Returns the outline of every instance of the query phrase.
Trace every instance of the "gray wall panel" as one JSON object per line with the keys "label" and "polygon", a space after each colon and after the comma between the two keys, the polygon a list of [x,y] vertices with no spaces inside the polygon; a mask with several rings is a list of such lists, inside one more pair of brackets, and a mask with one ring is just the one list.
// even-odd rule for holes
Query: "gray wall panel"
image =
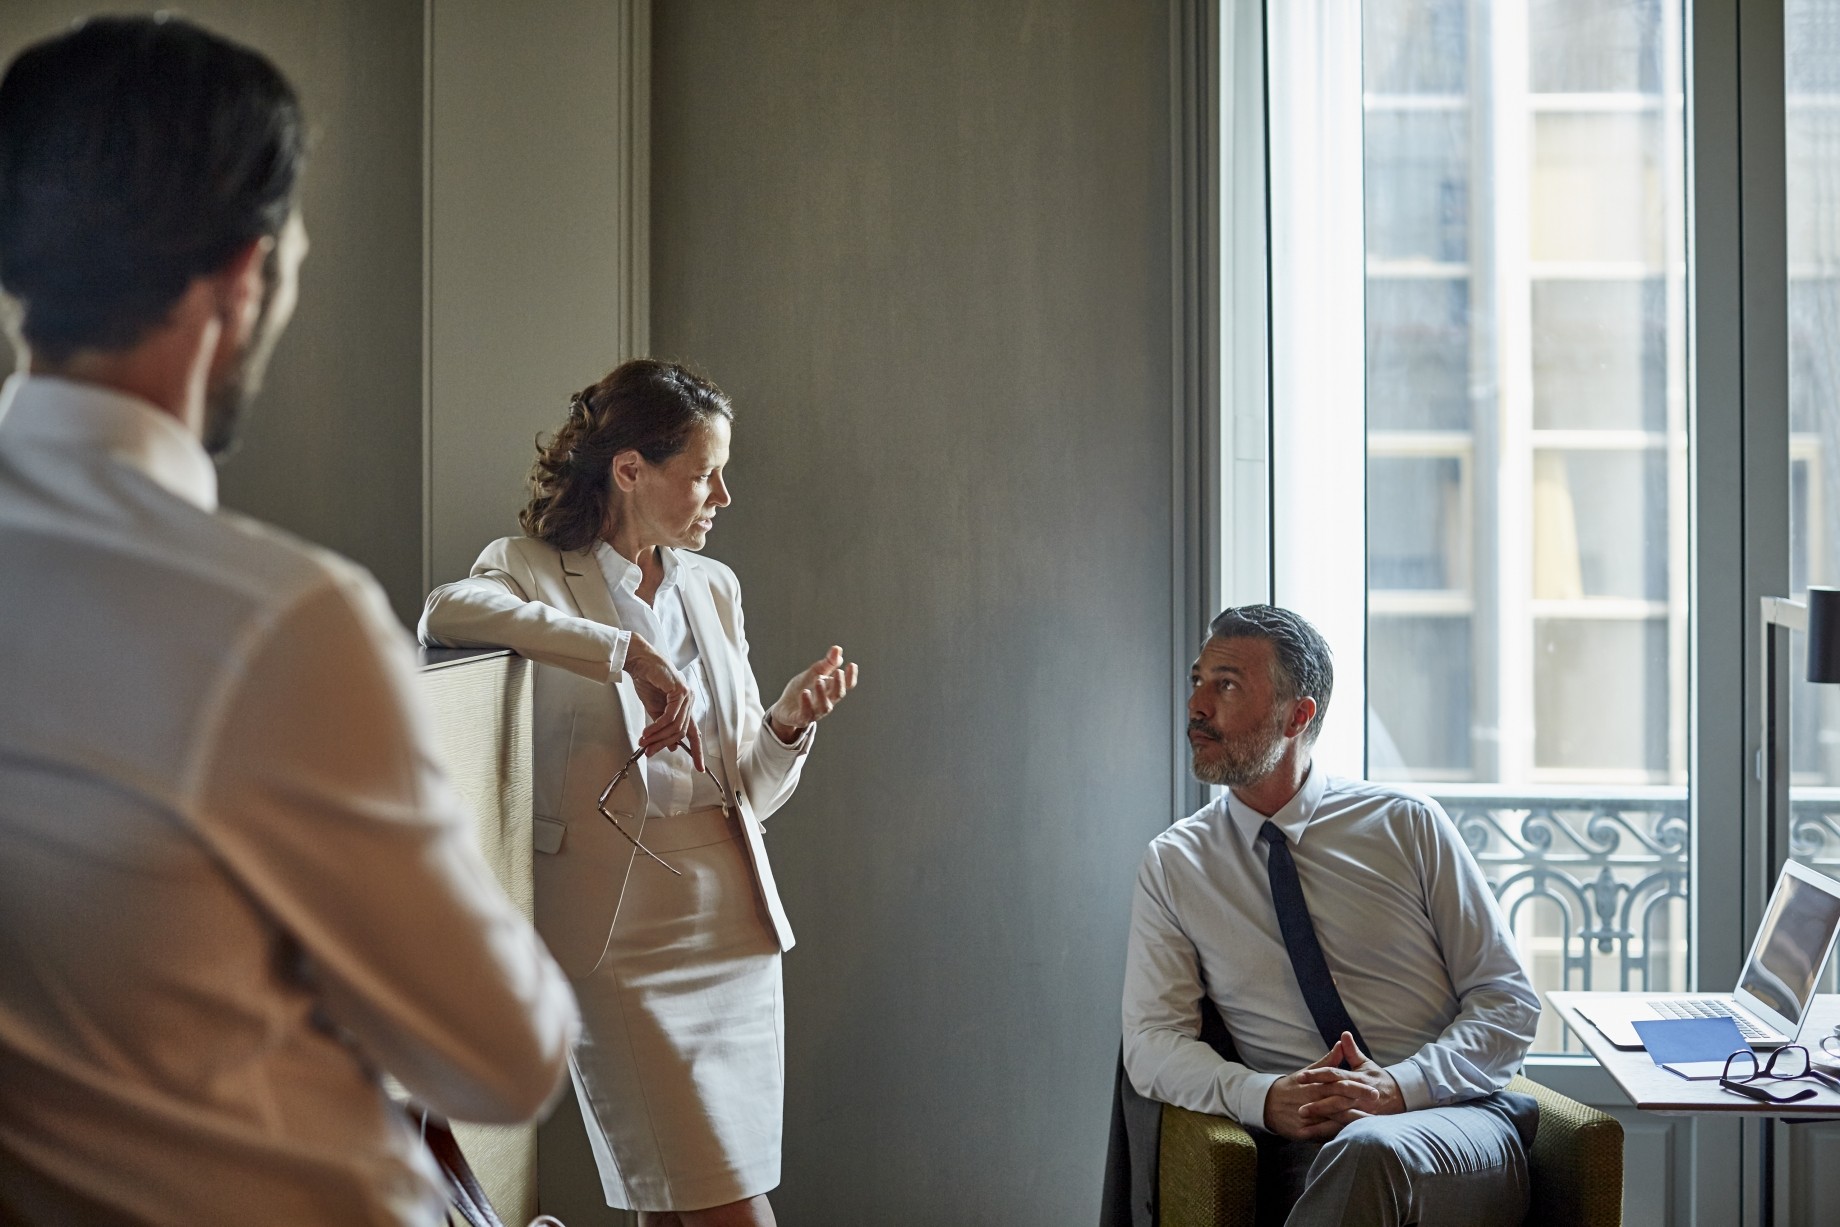
{"label": "gray wall panel", "polygon": [[624,5],[574,0],[546,3],[537,9],[490,0],[432,0],[430,164],[431,583],[462,577],[487,541],[516,532],[536,435],[561,425],[570,395],[603,374],[620,359],[622,314],[618,238],[622,186],[619,137]]}
{"label": "gray wall panel", "polygon": [[768,827],[775,864],[801,943],[787,959],[789,1032],[786,1176],[776,1204],[789,1224],[1087,1222],[1097,1209],[1130,884],[1144,843],[1171,818],[1170,570],[1171,376],[1169,12],[1164,4],[733,4],[673,0],[654,13],[653,351],[695,362],[735,396],[734,507],[720,518],[709,549],[742,575],[756,670],[768,694],[834,640],[863,662],[863,691],[825,727],[799,795]]}
{"label": "gray wall panel", "polygon": [[[274,358],[264,393],[248,420],[243,447],[220,472],[223,503],[337,550],[370,568],[383,583],[400,615],[412,618],[421,605],[422,289],[422,5],[419,0],[318,0],[312,5],[201,0],[184,5],[185,15],[263,50],[297,85],[314,137],[303,193],[303,211],[312,241],[297,314]],[[60,0],[10,0],[0,7],[0,61],[97,6]],[[121,10],[162,8],[124,3]]]}

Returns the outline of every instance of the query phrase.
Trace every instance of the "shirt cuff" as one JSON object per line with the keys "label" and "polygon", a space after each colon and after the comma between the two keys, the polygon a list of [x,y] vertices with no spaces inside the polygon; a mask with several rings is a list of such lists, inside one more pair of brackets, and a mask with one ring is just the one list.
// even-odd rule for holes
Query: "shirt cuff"
{"label": "shirt cuff", "polygon": [[1250,1073],[1242,1079],[1227,1098],[1228,1106],[1240,1124],[1250,1128],[1264,1128],[1265,1103],[1269,1090],[1279,1079],[1280,1075],[1267,1073]]}
{"label": "shirt cuff", "polygon": [[610,682],[617,683],[624,670],[624,665],[632,635],[630,631],[610,627],[615,636],[610,655]]}
{"label": "shirt cuff", "polygon": [[774,750],[780,751],[788,759],[807,753],[812,743],[816,722],[806,725],[792,741],[785,741],[780,738],[769,716],[763,714],[762,720],[769,737],[762,743]]}
{"label": "shirt cuff", "polygon": [[1400,1090],[1407,1111],[1416,1111],[1433,1106],[1430,1086],[1422,1068],[1414,1058],[1384,1068],[1393,1077]]}

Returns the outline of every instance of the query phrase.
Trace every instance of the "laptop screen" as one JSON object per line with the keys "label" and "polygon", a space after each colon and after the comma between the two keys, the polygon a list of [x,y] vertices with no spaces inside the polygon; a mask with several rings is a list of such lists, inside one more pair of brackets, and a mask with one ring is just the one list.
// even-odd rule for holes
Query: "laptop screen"
{"label": "laptop screen", "polygon": [[1840,898],[1795,876],[1785,875],[1780,881],[1762,925],[1752,957],[1747,961],[1738,987],[1788,1019],[1799,1021],[1808,1007],[1836,928],[1840,926]]}

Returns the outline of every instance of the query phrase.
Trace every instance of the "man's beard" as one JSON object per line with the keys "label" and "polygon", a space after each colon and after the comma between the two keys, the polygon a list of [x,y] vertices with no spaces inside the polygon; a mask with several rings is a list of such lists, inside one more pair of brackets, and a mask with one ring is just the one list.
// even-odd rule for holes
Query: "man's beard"
{"label": "man's beard", "polygon": [[[1280,717],[1275,712],[1272,724],[1263,729],[1231,737],[1191,745],[1191,770],[1202,783],[1226,787],[1245,786],[1264,778],[1275,770],[1283,756],[1285,745]],[[1190,725],[1205,733],[1213,733],[1204,725]]]}
{"label": "man's beard", "polygon": [[229,369],[207,389],[201,443],[211,458],[221,461],[232,454],[240,441],[240,428],[245,413],[259,392],[268,362],[282,331],[273,325],[272,312],[279,281],[279,266],[275,251],[271,251],[265,260],[263,274],[263,296],[249,338],[233,358]]}

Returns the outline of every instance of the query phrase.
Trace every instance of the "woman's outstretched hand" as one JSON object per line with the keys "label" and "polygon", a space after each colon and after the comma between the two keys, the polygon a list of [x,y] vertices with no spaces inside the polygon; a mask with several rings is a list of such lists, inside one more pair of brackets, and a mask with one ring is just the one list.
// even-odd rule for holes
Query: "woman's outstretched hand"
{"label": "woman's outstretched hand", "polygon": [[631,678],[650,719],[638,740],[638,749],[647,756],[682,745],[689,753],[696,771],[704,769],[700,733],[694,719],[691,692],[682,675],[638,634],[632,633],[625,658],[625,671]]}
{"label": "woman's outstretched hand", "polygon": [[790,743],[798,738],[807,727],[826,716],[857,685],[858,667],[854,662],[846,664],[841,647],[832,646],[824,657],[793,677],[767,714],[772,730],[781,741]]}

